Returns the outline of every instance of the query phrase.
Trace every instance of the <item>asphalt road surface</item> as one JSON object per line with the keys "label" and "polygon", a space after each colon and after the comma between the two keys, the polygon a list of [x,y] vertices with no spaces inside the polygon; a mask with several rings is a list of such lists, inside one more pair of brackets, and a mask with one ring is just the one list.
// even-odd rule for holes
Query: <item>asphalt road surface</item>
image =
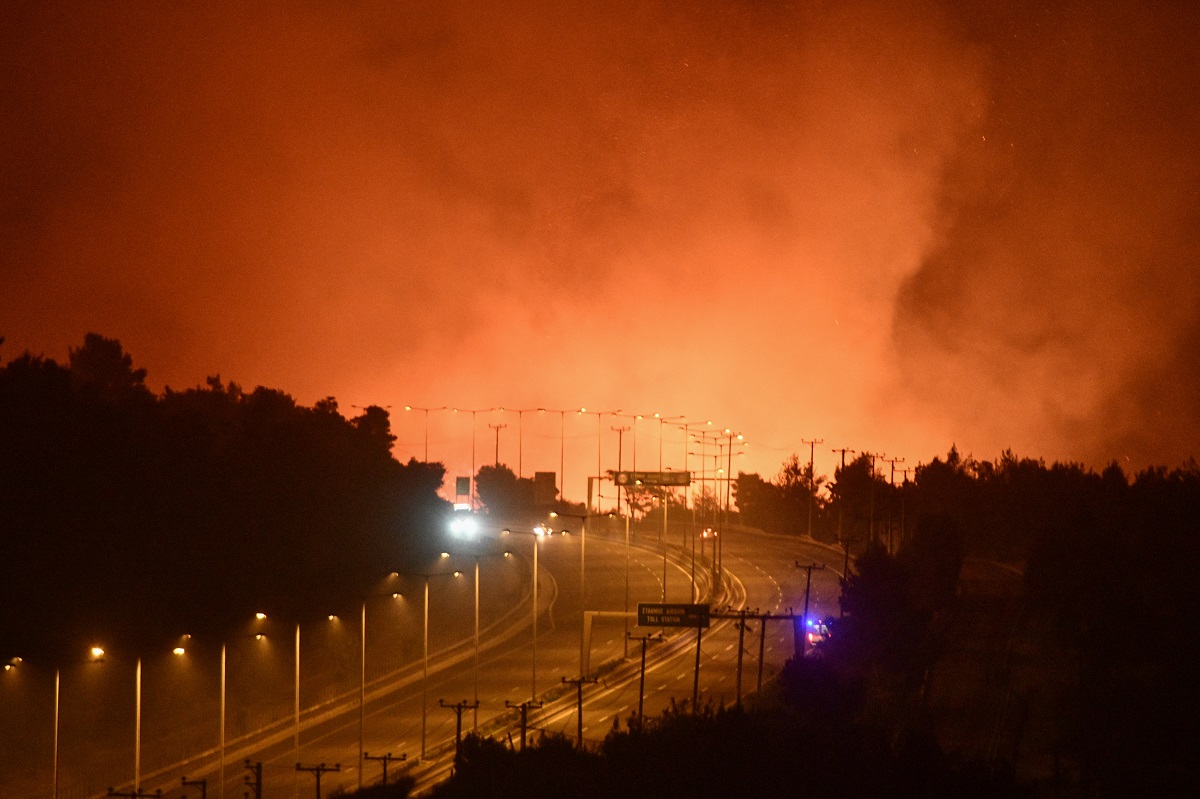
{"label": "asphalt road surface", "polygon": [[[519,704],[536,700],[528,715],[529,737],[548,731],[576,738],[580,722],[576,686],[563,681],[580,677],[585,609],[592,617],[587,682],[582,687],[582,733],[585,745],[597,745],[615,725],[625,726],[638,709],[640,642],[627,638],[665,633],[665,640],[648,644],[643,712],[652,717],[680,700],[732,704],[772,678],[796,651],[797,631],[791,619],[777,618],[803,609],[807,563],[826,567],[812,572],[809,618],[836,613],[841,551],[803,539],[732,530],[722,539],[722,579],[715,581],[709,551],[694,563],[686,531],[672,529],[665,565],[658,533],[636,534],[627,548],[622,532],[589,534],[586,543],[586,596],[581,596],[580,536],[554,535],[540,540],[535,658],[531,576],[533,537],[512,535],[507,557],[484,557],[479,560],[479,646],[475,645],[474,563],[458,559],[430,583],[428,674],[423,655],[423,584],[409,582],[400,600],[384,595],[367,602],[367,663],[364,704],[359,619],[332,620],[326,628],[301,629],[301,723],[294,718],[294,632],[279,629],[268,637],[277,650],[268,671],[251,672],[258,640],[232,642],[240,656],[229,660],[223,791],[219,765],[218,725],[211,677],[196,687],[195,711],[213,720],[193,724],[184,738],[143,723],[141,789],[172,798],[201,796],[199,786],[183,788],[180,777],[206,781],[207,797],[241,797],[247,791],[245,762],[262,763],[263,797],[315,796],[315,773],[309,769],[322,765],[322,795],[380,782],[384,766],[376,760],[359,761],[359,746],[376,757],[390,753],[389,778],[410,772],[423,788],[446,776],[451,766],[457,725],[520,747]],[[60,750],[59,799],[103,796],[109,784],[124,792],[132,791],[134,730],[90,729],[83,744]],[[714,619],[700,637],[699,679],[696,683],[696,629],[636,627],[637,603],[711,603]],[[19,783],[8,781],[6,797],[50,797],[49,774],[41,767]],[[741,688],[738,684],[739,637],[741,641]],[[162,682],[145,681],[145,692]]]}

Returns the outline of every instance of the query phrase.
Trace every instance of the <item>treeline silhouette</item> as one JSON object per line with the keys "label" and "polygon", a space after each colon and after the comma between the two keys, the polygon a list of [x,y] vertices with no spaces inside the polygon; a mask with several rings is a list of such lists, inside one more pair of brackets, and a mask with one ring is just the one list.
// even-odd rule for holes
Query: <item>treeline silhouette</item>
{"label": "treeline silhouette", "polygon": [[1200,787],[1192,762],[1192,744],[1200,732],[1200,703],[1193,685],[1200,649],[1200,468],[1193,459],[1178,468],[1150,467],[1129,478],[1115,462],[1097,473],[1078,464],[1047,463],[1006,452],[995,462],[964,458],[953,447],[946,456],[916,466],[911,480],[895,485],[872,469],[870,457],[861,455],[835,471],[828,495],[817,494],[823,481],[793,456],[773,481],[741,474],[735,486],[742,523],[800,534],[806,529],[809,498],[814,499],[814,537],[846,541],[856,554],[840,600],[846,616],[827,652],[843,672],[892,676],[875,684],[876,706],[905,707],[904,696],[924,689],[924,676],[934,667],[951,618],[970,602],[954,594],[964,554],[1005,560],[1023,571],[1008,645],[992,654],[1016,723],[1003,748],[1017,758],[1039,744],[1054,764],[1055,778],[1050,790],[1099,796],[1190,795]]}
{"label": "treeline silhouette", "polygon": [[158,646],[184,633],[224,633],[259,610],[298,620],[333,612],[361,599],[371,581],[388,570],[410,568],[435,551],[447,505],[436,494],[445,473],[442,465],[393,460],[388,411],[372,406],[347,419],[331,397],[306,408],[282,391],[261,387],[248,392],[215,376],[196,388],[153,393],[118,341],[90,333],[64,364],[25,352],[0,369],[0,522],[4,530],[0,563],[0,646],[3,656],[78,659],[85,645],[97,640],[135,648]]}

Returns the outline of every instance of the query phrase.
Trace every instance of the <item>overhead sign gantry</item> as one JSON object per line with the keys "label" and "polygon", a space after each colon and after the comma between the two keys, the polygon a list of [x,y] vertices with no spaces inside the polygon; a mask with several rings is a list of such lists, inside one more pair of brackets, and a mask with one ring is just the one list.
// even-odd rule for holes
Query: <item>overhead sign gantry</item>
{"label": "overhead sign gantry", "polygon": [[690,472],[684,471],[669,471],[659,472],[637,471],[617,471],[614,476],[615,484],[622,487],[645,486],[666,486],[677,487],[690,485]]}

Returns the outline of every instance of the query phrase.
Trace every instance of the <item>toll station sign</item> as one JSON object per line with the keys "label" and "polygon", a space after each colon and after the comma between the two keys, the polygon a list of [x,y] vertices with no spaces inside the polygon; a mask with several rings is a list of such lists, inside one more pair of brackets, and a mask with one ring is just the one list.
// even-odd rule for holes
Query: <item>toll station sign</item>
{"label": "toll station sign", "polygon": [[641,471],[617,471],[614,477],[615,484],[622,487],[645,486],[689,486],[691,473],[686,471],[645,472]]}
{"label": "toll station sign", "polygon": [[710,606],[706,604],[675,604],[653,603],[638,603],[638,626],[709,628],[710,624]]}

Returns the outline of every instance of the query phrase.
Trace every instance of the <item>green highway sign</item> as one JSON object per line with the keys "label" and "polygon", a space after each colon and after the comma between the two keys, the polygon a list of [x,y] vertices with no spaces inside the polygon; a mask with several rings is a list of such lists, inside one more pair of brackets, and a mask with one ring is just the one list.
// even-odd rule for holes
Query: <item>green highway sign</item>
{"label": "green highway sign", "polygon": [[689,627],[708,628],[710,624],[710,606],[706,604],[692,604],[638,603],[638,626],[676,627]]}
{"label": "green highway sign", "polygon": [[684,471],[649,472],[643,471],[620,471],[615,473],[614,478],[616,485],[624,487],[641,486],[690,486],[690,472]]}

